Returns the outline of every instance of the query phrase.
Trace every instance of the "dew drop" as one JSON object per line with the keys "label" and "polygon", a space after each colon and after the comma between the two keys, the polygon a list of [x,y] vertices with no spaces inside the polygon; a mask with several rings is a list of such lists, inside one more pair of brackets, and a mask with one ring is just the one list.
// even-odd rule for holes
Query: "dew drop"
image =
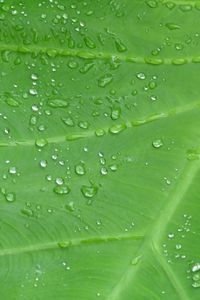
{"label": "dew drop", "polygon": [[110,133],[115,134],[117,134],[121,132],[126,129],[126,124],[118,124],[113,126],[109,129]]}
{"label": "dew drop", "polygon": [[53,108],[63,108],[68,106],[68,102],[66,100],[58,99],[51,99],[53,100],[49,100],[47,103],[47,105]]}
{"label": "dew drop", "polygon": [[70,189],[67,185],[64,185],[60,186],[56,186],[54,189],[54,191],[55,193],[60,195],[69,194],[70,190]]}
{"label": "dew drop", "polygon": [[115,45],[118,52],[123,52],[127,51],[127,48],[122,41],[118,38],[116,39],[115,40]]}
{"label": "dew drop", "polygon": [[96,129],[95,133],[97,137],[100,137],[104,135],[105,133],[105,131],[103,129],[99,128],[100,129]]}
{"label": "dew drop", "polygon": [[136,76],[138,79],[143,80],[146,78],[145,74],[140,72],[141,73],[137,73]]}
{"label": "dew drop", "polygon": [[153,147],[157,149],[162,147],[163,146],[163,142],[162,139],[158,139],[152,142]]}
{"label": "dew drop", "polygon": [[42,168],[46,168],[48,163],[47,162],[46,160],[42,160],[40,161],[40,165]]}
{"label": "dew drop", "polygon": [[105,75],[99,78],[98,83],[99,87],[102,87],[103,88],[112,82],[113,78],[112,74],[105,74]]}
{"label": "dew drop", "polygon": [[150,0],[146,1],[147,5],[151,8],[156,8],[158,5],[157,1],[153,0]]}
{"label": "dew drop", "polygon": [[84,185],[81,187],[81,191],[84,197],[88,198],[92,198],[96,195],[98,191],[98,187],[94,185],[88,186]]}
{"label": "dew drop", "polygon": [[12,174],[16,174],[17,172],[16,167],[10,167],[9,169],[9,173]]}
{"label": "dew drop", "polygon": [[41,147],[42,148],[48,144],[47,140],[42,138],[41,139],[37,139],[35,142],[35,144],[37,147]]}
{"label": "dew drop", "polygon": [[18,107],[19,106],[19,102],[16,100],[10,97],[6,99],[6,103],[10,106],[14,107]]}
{"label": "dew drop", "polygon": [[73,119],[70,117],[63,117],[62,120],[65,125],[72,127],[75,125]]}
{"label": "dew drop", "polygon": [[5,193],[5,199],[9,202],[14,202],[16,200],[16,196],[15,193],[11,192],[7,193]]}
{"label": "dew drop", "polygon": [[111,119],[113,120],[115,120],[119,119],[121,113],[121,109],[119,108],[113,108],[111,112]]}
{"label": "dew drop", "polygon": [[86,173],[85,166],[83,164],[79,164],[75,166],[75,171],[77,175],[83,175]]}
{"label": "dew drop", "polygon": [[100,171],[101,174],[103,175],[107,175],[108,173],[108,171],[106,167],[102,167]]}
{"label": "dew drop", "polygon": [[181,28],[180,25],[173,23],[166,23],[165,25],[168,29],[172,30],[176,30]]}

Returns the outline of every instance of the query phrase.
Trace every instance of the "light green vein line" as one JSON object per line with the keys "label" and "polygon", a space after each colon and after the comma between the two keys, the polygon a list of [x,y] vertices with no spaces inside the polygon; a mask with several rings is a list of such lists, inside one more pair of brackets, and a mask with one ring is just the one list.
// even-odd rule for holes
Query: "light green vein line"
{"label": "light green vein line", "polygon": [[116,284],[109,295],[108,294],[107,300],[119,300],[122,292],[133,280],[139,270],[141,266],[141,261],[145,259],[146,255],[152,251],[155,255],[156,260],[160,261],[162,267],[169,277],[171,277],[171,282],[174,288],[178,295],[180,300],[190,300],[190,298],[182,287],[180,282],[176,275],[173,271],[170,266],[165,263],[160,250],[161,245],[160,245],[163,234],[168,224],[172,218],[177,208],[180,204],[184,196],[187,192],[193,180],[200,169],[200,163],[196,163],[196,161],[188,161],[179,179],[179,183],[169,196],[166,206],[159,212],[158,218],[155,218],[155,221],[149,230],[146,234],[146,238],[137,252],[134,257],[141,256],[142,258],[137,265],[133,266],[129,266],[125,272],[122,275],[120,279]]}
{"label": "light green vein line", "polygon": [[105,236],[100,236],[84,238],[80,238],[68,240],[63,240],[51,242],[32,245],[23,246],[14,248],[0,249],[0,256],[16,255],[18,255],[16,254],[37,252],[45,250],[60,249],[62,250],[77,246],[86,245],[90,245],[103,243],[130,240],[136,240],[134,241],[140,240],[144,238],[144,236],[139,234],[133,234],[131,235],[127,235]]}
{"label": "light green vein line", "polygon": [[[147,124],[152,122],[161,120],[162,119],[171,117],[197,109],[200,109],[200,101],[196,102],[194,102],[187,105],[177,107],[164,112],[156,113],[149,116],[144,117],[140,119],[131,120],[126,122],[126,123],[119,124],[117,125],[119,130],[119,132],[124,130],[128,128],[132,128]],[[45,137],[47,143],[51,144],[58,143],[62,143],[68,141],[74,141],[79,139],[88,138],[93,137],[91,136],[96,136],[95,131],[88,131],[84,133],[76,133],[68,135],[64,135],[55,137],[51,137],[49,138]],[[36,139],[32,139],[28,140],[20,141],[0,142],[0,147],[6,147],[27,146],[31,146],[35,145],[35,140],[37,140],[37,137]],[[101,129],[107,134],[112,132],[113,131],[115,127],[110,126],[112,127],[102,128]]]}
{"label": "light green vein line", "polygon": [[85,59],[111,59],[118,58],[122,61],[126,62],[157,65],[165,64],[169,65],[170,64],[181,65],[194,62],[195,63],[200,62],[200,56],[177,57],[167,58],[144,57],[131,55],[127,55],[119,53],[114,53],[102,52],[82,50],[83,51],[73,49],[57,48],[37,46],[21,46],[9,44],[0,44],[0,52],[7,51],[8,53],[11,52],[27,54],[32,54],[36,55],[41,54],[46,54],[50,57],[62,56],[69,57],[77,57]]}
{"label": "light green vein line", "polygon": [[[158,251],[157,254],[155,253],[155,256],[160,265],[167,276],[169,280],[179,296],[179,299],[182,300],[188,300],[192,299],[187,295],[187,293],[184,288],[184,287],[183,283],[182,285],[179,279],[174,272],[173,273],[172,267],[166,260]],[[157,252],[156,251],[154,248],[155,252]]]}
{"label": "light green vein line", "polygon": [[[195,6],[195,4],[199,2],[200,4],[200,0],[194,0],[196,1],[190,0],[191,1],[185,0],[172,0],[171,2],[177,5],[190,5]],[[168,1],[170,0],[160,0],[164,2],[160,2],[163,3],[165,4],[170,2]]]}

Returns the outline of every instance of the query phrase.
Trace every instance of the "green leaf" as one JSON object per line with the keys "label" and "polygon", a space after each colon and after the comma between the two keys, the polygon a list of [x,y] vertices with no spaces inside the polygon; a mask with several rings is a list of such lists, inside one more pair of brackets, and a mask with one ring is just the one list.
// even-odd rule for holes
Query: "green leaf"
{"label": "green leaf", "polygon": [[199,220],[200,168],[200,93],[199,76],[200,48],[199,44],[200,12],[199,1],[134,0],[42,1],[22,1],[0,0],[0,211],[0,298],[8,300],[95,300],[168,299],[175,300],[198,300],[200,296],[200,224]]}

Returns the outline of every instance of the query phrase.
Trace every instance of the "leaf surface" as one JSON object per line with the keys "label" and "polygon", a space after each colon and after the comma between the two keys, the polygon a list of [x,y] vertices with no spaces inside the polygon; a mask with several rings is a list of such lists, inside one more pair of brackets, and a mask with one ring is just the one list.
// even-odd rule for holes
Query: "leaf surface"
{"label": "leaf surface", "polygon": [[184,300],[199,299],[200,273],[199,239],[200,225],[199,219],[200,141],[199,53],[200,1],[163,1],[116,0],[60,1],[20,1],[0,0],[0,7],[0,159],[0,204],[0,297],[7,300],[61,300],[65,299],[78,300],[131,300],[159,299]]}

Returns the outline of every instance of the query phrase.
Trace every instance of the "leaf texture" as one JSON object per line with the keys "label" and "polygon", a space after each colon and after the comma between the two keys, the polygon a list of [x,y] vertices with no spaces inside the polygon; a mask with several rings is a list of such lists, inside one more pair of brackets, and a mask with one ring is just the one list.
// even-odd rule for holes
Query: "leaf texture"
{"label": "leaf texture", "polygon": [[200,54],[200,1],[130,0],[110,0],[66,1],[62,0],[26,1],[0,0],[0,190],[0,298],[8,300],[87,300],[101,299],[106,300],[157,300],[161,299],[182,300],[198,300],[200,296],[200,261],[199,248],[200,226],[199,218],[200,142],[200,97],[199,72]]}

